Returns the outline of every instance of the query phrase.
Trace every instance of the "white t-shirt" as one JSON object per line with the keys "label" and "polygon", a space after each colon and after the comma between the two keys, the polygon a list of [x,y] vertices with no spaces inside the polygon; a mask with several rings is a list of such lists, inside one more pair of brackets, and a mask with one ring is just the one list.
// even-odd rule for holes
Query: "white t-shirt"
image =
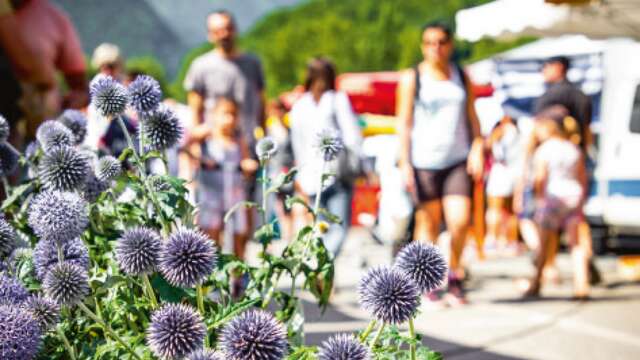
{"label": "white t-shirt", "polygon": [[[315,146],[317,142],[317,134],[324,128],[337,128],[332,118],[334,113],[344,145],[356,153],[360,153],[361,133],[357,123],[357,118],[345,93],[332,91],[327,91],[321,97],[317,104],[310,92],[305,93],[293,106],[290,113],[291,131],[291,138],[295,162],[299,172],[297,176],[297,180],[303,191],[307,194],[316,194],[318,190],[318,184],[323,162],[322,158]],[[329,170],[335,169],[335,164],[330,164]],[[329,182],[324,184],[327,186]]]}
{"label": "white t-shirt", "polygon": [[542,161],[546,166],[548,175],[545,189],[547,196],[557,197],[562,199],[575,198],[581,198],[583,191],[582,186],[576,175],[576,168],[581,160],[581,153],[578,147],[570,141],[557,138],[550,138],[542,143],[537,149],[534,154],[534,164],[540,164]]}

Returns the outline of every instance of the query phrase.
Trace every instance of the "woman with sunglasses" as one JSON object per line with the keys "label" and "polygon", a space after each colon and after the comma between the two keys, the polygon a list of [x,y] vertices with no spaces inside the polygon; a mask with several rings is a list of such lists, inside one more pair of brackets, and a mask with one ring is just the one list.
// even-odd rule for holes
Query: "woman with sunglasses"
{"label": "woman with sunglasses", "polygon": [[[450,305],[463,304],[465,299],[462,283],[464,272],[460,261],[471,217],[471,206],[472,176],[478,180],[482,175],[483,159],[483,145],[478,118],[474,108],[474,100],[469,81],[459,66],[451,61],[453,50],[452,32],[446,25],[435,23],[423,27],[421,48],[424,59],[415,68],[404,71],[398,89],[397,114],[399,122],[400,153],[399,164],[404,175],[408,191],[413,195],[416,203],[414,240],[435,243],[438,239],[443,213],[445,223],[451,238],[450,265],[446,300]],[[444,294],[438,293],[426,294],[431,301],[440,301]]]}

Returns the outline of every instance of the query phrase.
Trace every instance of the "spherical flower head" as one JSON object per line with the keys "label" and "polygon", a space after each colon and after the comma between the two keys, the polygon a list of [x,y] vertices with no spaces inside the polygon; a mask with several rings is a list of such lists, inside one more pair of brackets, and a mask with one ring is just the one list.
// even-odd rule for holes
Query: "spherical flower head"
{"label": "spherical flower head", "polygon": [[151,322],[147,330],[147,342],[153,354],[158,357],[164,359],[172,359],[181,358],[197,350],[202,348],[204,339],[206,335],[206,327],[201,316],[193,307],[182,304],[167,304],[152,314]]}
{"label": "spherical flower head", "polygon": [[28,219],[29,224],[37,236],[43,239],[53,240],[62,243],[72,240],[80,236],[88,224],[88,218],[87,203],[77,194],[69,192],[63,192],[52,190],[45,190],[36,196],[30,204]]}
{"label": "spherical flower head", "polygon": [[19,163],[20,153],[10,144],[3,141],[0,145],[0,176],[5,176],[12,175],[17,170]]}
{"label": "spherical flower head", "polygon": [[436,246],[414,242],[402,248],[398,254],[394,266],[409,275],[418,286],[421,292],[429,292],[440,287],[444,280],[447,273],[447,264],[444,257],[440,251]]}
{"label": "spherical flower head", "polygon": [[15,272],[20,265],[26,262],[30,263],[29,267],[33,267],[33,250],[28,247],[19,247],[14,249],[10,256],[6,260],[6,264],[8,268]]}
{"label": "spherical flower head", "polygon": [[126,274],[135,276],[154,272],[157,266],[158,260],[162,246],[162,241],[159,234],[155,231],[149,228],[143,227],[136,227],[125,231],[117,241],[115,248],[116,258],[120,268]]}
{"label": "spherical flower head", "polygon": [[208,349],[202,349],[200,350],[196,350],[198,351],[192,353],[186,357],[186,360],[226,360],[226,358],[223,353],[216,351]]}
{"label": "spherical flower head", "polygon": [[54,190],[67,191],[78,189],[84,185],[87,179],[90,169],[89,163],[86,157],[71,147],[56,147],[46,154],[41,160],[39,168],[39,176],[45,188]]}
{"label": "spherical flower head", "polygon": [[319,360],[369,360],[372,358],[368,348],[352,335],[350,334],[339,334],[331,337],[327,340],[323,342],[319,350]]}
{"label": "spherical flower head", "polygon": [[259,310],[249,310],[232,319],[229,323],[226,324],[221,333],[220,342],[221,346],[225,353],[232,359],[279,360],[285,358],[287,351],[287,336],[283,325],[275,319],[273,315],[265,311]]}
{"label": "spherical flower head", "polygon": [[118,116],[124,112],[129,101],[129,94],[126,88],[111,77],[106,75],[97,75],[92,81],[90,85],[90,94],[92,103],[101,116],[107,117]]}
{"label": "spherical flower head", "polygon": [[19,280],[0,273],[0,304],[19,304],[25,301],[29,297],[29,293]]}
{"label": "spherical flower head", "polygon": [[262,161],[267,161],[273,157],[277,153],[278,148],[277,144],[273,138],[267,136],[259,140],[256,145],[255,150],[259,160]]}
{"label": "spherical flower head", "polygon": [[36,132],[36,138],[45,152],[48,152],[53,149],[60,147],[69,147],[74,145],[75,141],[75,136],[72,131],[60,122],[53,120],[47,120],[39,126]]}
{"label": "spherical flower head", "polygon": [[155,110],[158,106],[162,98],[162,93],[159,82],[152,77],[147,75],[140,75],[129,85],[128,89],[131,106],[140,114],[144,114]]}
{"label": "spherical flower head", "polygon": [[0,359],[7,360],[27,360],[34,359],[39,350],[41,342],[41,330],[37,320],[31,313],[22,307],[7,305],[0,305]]}
{"label": "spherical flower head", "polygon": [[60,306],[53,300],[39,295],[35,295],[30,297],[21,305],[34,316],[38,322],[42,331],[44,332],[53,328],[58,323],[60,314]]}
{"label": "spherical flower head", "polygon": [[67,305],[72,306],[82,301],[90,293],[90,289],[88,281],[88,274],[86,270],[75,264],[67,262],[55,264],[45,276],[42,285],[46,296],[50,298],[60,305]]}
{"label": "spherical flower head", "polygon": [[161,104],[156,110],[144,116],[143,120],[144,124],[143,125],[144,135],[151,149],[156,150],[164,150],[170,148],[178,143],[183,133],[183,128],[174,112],[166,106]]}
{"label": "spherical flower head", "polygon": [[10,127],[9,123],[4,116],[0,115],[0,142],[6,142],[8,139],[10,135]]}
{"label": "spherical flower head", "polygon": [[15,231],[13,227],[4,217],[5,216],[0,216],[0,259],[7,257],[14,249],[16,245],[16,235]]}
{"label": "spherical flower head", "polygon": [[122,165],[120,161],[114,157],[108,155],[100,158],[97,164],[95,174],[98,179],[102,181],[110,181],[114,179],[119,176],[122,171]]}
{"label": "spherical flower head", "polygon": [[181,228],[174,232],[163,245],[160,255],[159,264],[160,271],[165,279],[172,285],[180,287],[193,287],[201,283],[212,273],[216,263],[217,257],[217,253],[212,240],[207,236],[199,231],[191,229]]}
{"label": "spherical flower head", "polygon": [[418,287],[412,279],[404,273],[396,269],[385,266],[381,266],[370,270],[361,280],[358,287],[360,302],[363,308],[367,310],[379,321],[398,325],[405,322],[414,316],[419,305],[420,295]]}
{"label": "spherical flower head", "polygon": [[58,117],[58,121],[68,128],[73,133],[74,137],[74,143],[78,145],[84,142],[87,132],[87,119],[81,111],[72,109],[67,109]]}
{"label": "spherical flower head", "polygon": [[[36,276],[39,280],[43,280],[52,267],[58,264],[58,248],[55,241],[51,240],[43,239],[36,244],[33,254],[33,260]],[[62,248],[64,262],[72,263],[87,271],[90,264],[89,251],[80,238],[76,238],[61,244]]]}
{"label": "spherical flower head", "polygon": [[90,203],[95,202],[103,192],[109,189],[109,182],[99,180],[94,173],[90,171],[85,182],[81,188],[81,195],[83,199]]}
{"label": "spherical flower head", "polygon": [[331,161],[337,158],[339,154],[343,149],[344,146],[339,133],[336,129],[332,128],[325,128],[320,131],[317,135],[317,140],[316,147],[318,151],[322,156],[325,161]]}

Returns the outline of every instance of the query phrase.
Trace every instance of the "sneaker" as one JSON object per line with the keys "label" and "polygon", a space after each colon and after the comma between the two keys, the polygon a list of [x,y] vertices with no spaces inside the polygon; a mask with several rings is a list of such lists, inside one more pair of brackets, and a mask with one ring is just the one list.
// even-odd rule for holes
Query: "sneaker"
{"label": "sneaker", "polygon": [[447,291],[445,299],[450,306],[458,306],[467,304],[467,302],[463,285],[463,279],[459,278],[454,275],[450,274],[448,280]]}
{"label": "sneaker", "polygon": [[424,300],[423,303],[423,307],[427,310],[439,310],[443,309],[447,307],[447,303],[444,299],[445,292],[441,289],[437,289],[427,293],[423,295]]}

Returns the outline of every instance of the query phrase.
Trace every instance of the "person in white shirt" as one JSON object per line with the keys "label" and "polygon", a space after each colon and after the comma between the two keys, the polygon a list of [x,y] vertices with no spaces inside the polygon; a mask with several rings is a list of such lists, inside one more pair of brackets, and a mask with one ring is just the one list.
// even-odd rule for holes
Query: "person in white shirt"
{"label": "person in white shirt", "polygon": [[[359,153],[361,138],[361,133],[357,123],[357,118],[346,95],[335,90],[335,83],[336,71],[334,66],[329,60],[322,58],[313,58],[308,65],[306,79],[304,84],[305,92],[299,100],[294,104],[290,113],[291,135],[295,163],[299,170],[296,180],[296,190],[305,197],[310,198],[317,196],[321,191],[318,187],[318,179],[323,167],[323,161],[322,157],[314,146],[318,134],[322,129],[333,128],[337,130],[345,147],[355,154]],[[334,256],[338,255],[346,236],[351,215],[351,201],[354,185],[343,179],[332,178],[325,182],[325,187],[322,191],[321,206],[342,219],[342,225],[332,225],[324,238],[325,245]]]}

